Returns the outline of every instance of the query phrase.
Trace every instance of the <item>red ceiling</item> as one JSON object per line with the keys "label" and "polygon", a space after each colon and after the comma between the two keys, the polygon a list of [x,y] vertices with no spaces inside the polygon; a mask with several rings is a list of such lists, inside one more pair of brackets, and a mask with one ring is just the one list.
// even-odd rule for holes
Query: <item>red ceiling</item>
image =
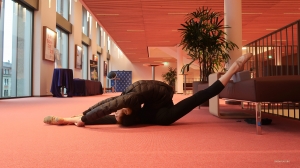
{"label": "red ceiling", "polygon": [[[185,15],[171,15],[168,13],[186,13],[193,12],[197,8],[204,6],[211,8],[215,11],[224,12],[224,0],[151,0],[81,0],[98,21],[109,34],[111,38],[131,61],[136,61],[151,62],[151,59],[138,59],[141,58],[148,58],[148,47],[173,47],[180,42],[180,33],[176,30],[181,27],[180,24],[184,22]],[[242,31],[243,46],[275,30],[265,30],[268,29],[277,29],[295,21],[300,19],[300,0],[242,0]],[[129,30],[142,30],[140,31],[127,31]]]}

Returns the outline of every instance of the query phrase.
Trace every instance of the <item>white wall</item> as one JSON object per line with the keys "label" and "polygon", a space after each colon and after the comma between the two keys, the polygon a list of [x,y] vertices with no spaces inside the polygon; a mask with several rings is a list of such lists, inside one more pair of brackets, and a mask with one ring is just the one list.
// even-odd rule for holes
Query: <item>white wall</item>
{"label": "white wall", "polygon": [[69,35],[69,69],[73,69],[73,77],[76,78],[81,78],[82,76],[82,70],[80,69],[75,69],[75,45],[79,45],[82,46],[82,7],[81,3],[77,1],[78,2],[70,1],[72,2],[71,7],[72,5],[72,11],[70,19],[70,23],[73,25],[72,28],[72,34]]}
{"label": "white wall", "polygon": [[52,78],[54,66],[54,62],[43,60],[43,26],[46,26],[51,29],[55,31],[56,29],[56,10],[55,5],[56,1],[52,1],[50,9],[49,6],[49,2],[47,1],[39,1],[39,9],[38,11],[34,11],[34,25],[33,50],[33,96],[51,95],[50,89],[51,87]]}
{"label": "white wall", "polygon": [[[46,26],[53,30],[56,30],[56,1],[51,1],[51,7],[49,7],[49,1],[43,0],[39,0],[39,10],[34,12],[34,20],[33,65],[33,96],[38,96],[53,95],[50,91],[51,87],[53,71],[55,66],[53,62],[43,60],[42,46],[43,36],[43,26]],[[120,51],[118,51],[118,47],[112,43],[110,51],[111,59],[108,66],[109,67],[108,72],[114,70],[119,70],[132,71],[132,82],[140,80],[152,80],[152,68],[145,66],[141,63],[131,63],[125,55]],[[72,5],[70,21],[72,25],[72,34],[69,35],[69,68],[73,70],[73,74],[74,78],[82,78],[82,69],[74,69],[75,59],[75,45],[82,45],[82,4],[89,12],[89,9],[79,1],[76,2],[72,0]],[[107,39],[109,35],[105,30],[105,28],[98,21],[98,23],[103,29],[101,36],[102,37],[101,42],[102,51],[100,59],[100,67],[99,71],[101,75],[100,77],[103,87],[107,87],[107,80],[103,73],[103,62],[107,60]],[[93,55],[97,55],[96,30],[96,20],[93,15],[89,37],[90,37],[91,41],[88,52],[88,60],[91,60]],[[173,62],[168,65],[156,67],[155,70],[155,80],[163,80],[161,75],[168,71],[169,66],[175,68],[177,67],[176,62]],[[188,78],[198,77],[200,72],[191,70],[188,74]],[[115,41],[112,38],[111,41]],[[105,33],[105,39],[104,36],[104,31]]]}

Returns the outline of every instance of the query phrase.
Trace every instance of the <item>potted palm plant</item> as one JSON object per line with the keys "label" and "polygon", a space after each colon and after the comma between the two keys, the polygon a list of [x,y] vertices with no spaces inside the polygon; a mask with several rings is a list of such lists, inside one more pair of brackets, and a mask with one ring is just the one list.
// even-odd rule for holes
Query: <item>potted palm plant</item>
{"label": "potted palm plant", "polygon": [[168,67],[168,72],[162,74],[163,81],[174,88],[172,89],[175,90],[175,82],[177,78],[177,72],[176,68]]}
{"label": "potted palm plant", "polygon": [[[207,7],[197,8],[195,12],[188,13],[185,21],[182,25],[181,23],[182,28],[178,29],[181,33],[182,40],[179,45],[182,46],[183,50],[186,50],[187,54],[191,58],[191,62],[187,64],[182,67],[181,72],[189,71],[189,66],[194,63],[196,63],[199,65],[200,75],[200,81],[193,81],[193,93],[195,93],[199,90],[205,89],[208,85],[208,78],[210,74],[221,70],[225,70],[224,67],[225,63],[229,61],[230,57],[228,53],[231,49],[232,50],[239,47],[236,44],[226,39],[226,32],[223,30],[230,27],[222,25],[223,21],[222,13],[213,11]],[[208,106],[208,102],[204,104]],[[204,83],[202,85],[199,83]]]}
{"label": "potted palm plant", "polygon": [[226,39],[226,34],[224,30],[226,28],[230,28],[230,27],[222,25],[223,21],[222,13],[218,12],[215,12],[210,9],[206,7],[202,7],[191,13],[187,14],[185,22],[181,24],[182,28],[178,29],[181,33],[182,40],[179,45],[182,46],[183,50],[186,50],[187,54],[191,58],[191,62],[187,64],[182,67],[181,72],[189,71],[189,66],[195,62],[198,63],[200,71],[200,82],[208,83],[208,76],[212,73],[219,71],[223,68],[225,64],[230,58],[228,51],[233,50],[238,47],[236,44]]}

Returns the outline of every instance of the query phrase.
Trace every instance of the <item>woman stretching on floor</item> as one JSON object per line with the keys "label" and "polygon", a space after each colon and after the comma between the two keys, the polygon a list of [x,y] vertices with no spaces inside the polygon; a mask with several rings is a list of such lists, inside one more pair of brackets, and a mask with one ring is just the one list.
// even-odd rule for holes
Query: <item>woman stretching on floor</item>
{"label": "woman stretching on floor", "polygon": [[[80,126],[98,124],[119,124],[123,126],[128,126],[140,124],[170,125],[191,111],[198,106],[221,92],[234,74],[242,70],[244,65],[253,55],[249,53],[238,58],[232,65],[225,74],[220,77],[219,79],[206,89],[198,92],[174,105],[172,100],[173,96],[173,88],[170,86],[162,82],[153,80],[144,80],[138,81],[127,87],[123,93],[119,96],[108,98],[96,104],[85,111],[81,115],[65,118],[50,116],[44,117],[44,123],[55,125],[62,125],[75,124],[76,126]],[[111,114],[115,112],[112,116]]]}

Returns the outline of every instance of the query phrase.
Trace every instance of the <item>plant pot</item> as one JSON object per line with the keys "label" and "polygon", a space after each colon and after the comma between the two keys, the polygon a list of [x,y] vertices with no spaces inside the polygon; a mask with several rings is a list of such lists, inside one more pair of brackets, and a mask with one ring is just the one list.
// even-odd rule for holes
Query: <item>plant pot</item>
{"label": "plant pot", "polygon": [[[197,86],[197,91],[200,91],[205,89],[208,88],[208,82],[200,82]],[[209,100],[207,100],[207,101],[201,104],[200,106],[209,106]]]}
{"label": "plant pot", "polygon": [[194,95],[197,91],[198,93],[198,85],[202,83],[201,81],[193,81],[192,85],[193,93]]}

